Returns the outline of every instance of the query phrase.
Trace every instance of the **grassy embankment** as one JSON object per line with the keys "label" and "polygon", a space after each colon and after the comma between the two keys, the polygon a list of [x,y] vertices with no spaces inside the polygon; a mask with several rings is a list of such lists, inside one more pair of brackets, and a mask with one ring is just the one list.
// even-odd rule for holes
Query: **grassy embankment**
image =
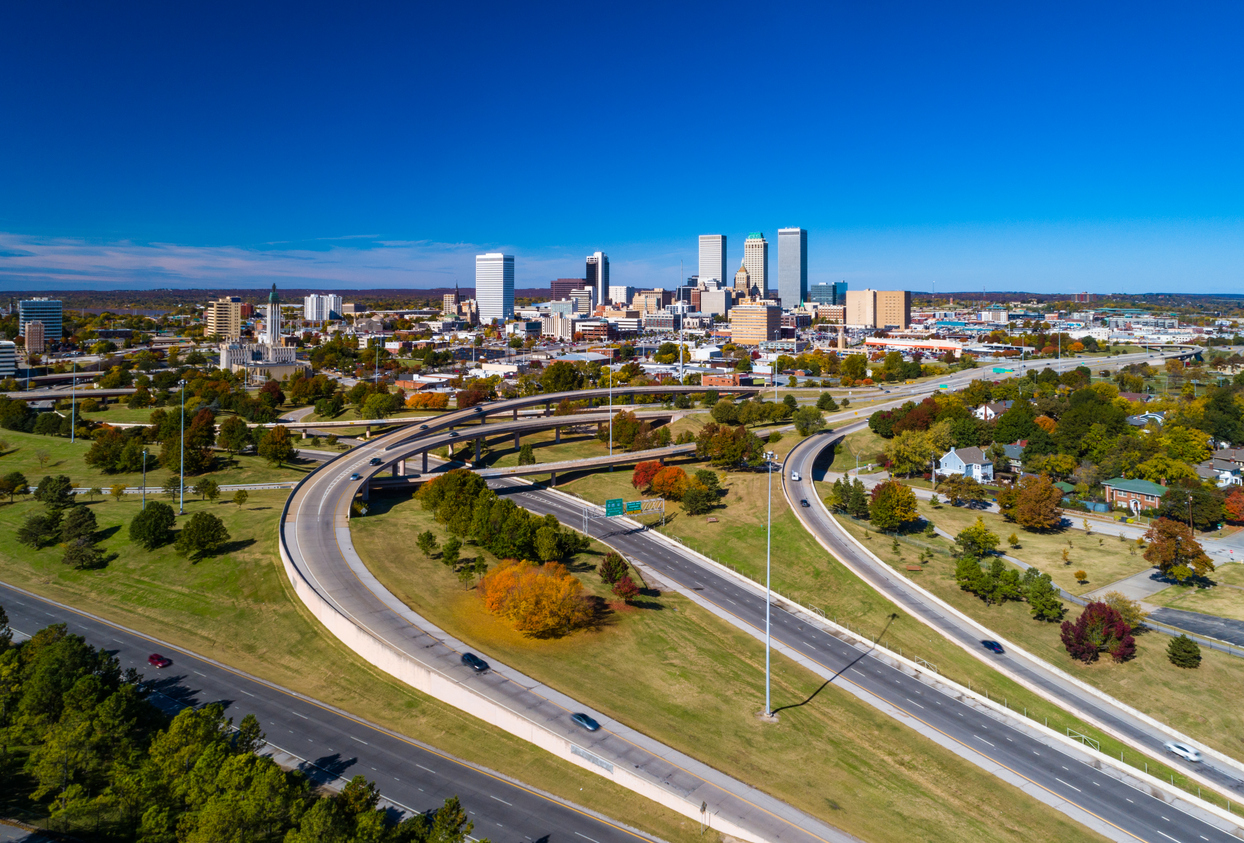
{"label": "grassy embankment", "polygon": [[[777,726],[762,724],[755,715],[763,706],[763,649],[760,643],[677,594],[645,595],[634,608],[616,605],[601,627],[556,640],[528,640],[486,612],[475,590],[466,590],[448,568],[414,550],[416,533],[431,528],[443,542],[447,534],[413,499],[375,498],[373,514],[351,522],[356,547],[371,571],[405,603],[453,635],[516,668],[656,738],[752,784],[836,826],[867,839],[979,840],[1092,839],[1096,836],[1016,790],[1002,800],[981,800],[979,794],[1000,787],[991,775],[919,736],[846,693],[825,688],[821,679],[779,655],[774,662],[774,707],[787,706]],[[600,553],[595,550],[570,563],[589,593],[609,597],[593,570]]]}
{"label": "grassy embankment", "polygon": [[60,564],[61,548],[32,551],[11,538],[26,513],[42,508],[30,501],[0,505],[0,576],[2,580],[151,635],[349,711],[381,725],[633,825],[669,841],[696,843],[700,837],[698,824],[410,688],[372,667],[347,649],[306,613],[287,583],[276,553],[276,526],[285,492],[252,492],[246,508],[187,500],[187,512],[208,509],[226,521],[233,542],[224,554],[192,565],[168,547],[150,553],[129,544],[126,530],[140,503],[107,501],[91,504],[100,524],[101,545],[114,558],[100,571],[76,571]]}

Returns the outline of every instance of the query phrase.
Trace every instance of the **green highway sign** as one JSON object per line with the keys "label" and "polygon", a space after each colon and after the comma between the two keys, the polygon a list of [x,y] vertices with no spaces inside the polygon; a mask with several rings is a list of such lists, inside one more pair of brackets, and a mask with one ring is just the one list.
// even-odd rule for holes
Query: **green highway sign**
{"label": "green highway sign", "polygon": [[608,499],[605,505],[605,513],[606,517],[622,516],[623,512],[624,499]]}
{"label": "green highway sign", "polygon": [[627,513],[636,512],[642,512],[642,501],[633,501],[625,503],[625,510]]}

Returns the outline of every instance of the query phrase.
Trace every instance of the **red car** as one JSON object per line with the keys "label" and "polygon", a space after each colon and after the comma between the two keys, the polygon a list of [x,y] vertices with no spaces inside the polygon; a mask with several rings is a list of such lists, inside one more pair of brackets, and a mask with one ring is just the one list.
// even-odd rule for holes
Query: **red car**
{"label": "red car", "polygon": [[149,665],[158,668],[164,668],[172,664],[171,660],[159,654],[151,654],[148,658]]}

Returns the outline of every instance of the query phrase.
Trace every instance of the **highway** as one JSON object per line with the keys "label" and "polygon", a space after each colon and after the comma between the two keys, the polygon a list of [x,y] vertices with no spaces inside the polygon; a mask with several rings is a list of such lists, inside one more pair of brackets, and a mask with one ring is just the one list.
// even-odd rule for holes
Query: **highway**
{"label": "highway", "polygon": [[[473,838],[487,837],[499,843],[527,843],[531,841],[625,843],[652,839],[569,804],[296,693],[2,583],[0,597],[14,630],[26,636],[53,623],[67,623],[69,631],[114,654],[124,668],[133,667],[146,675],[153,701],[169,712],[187,706],[221,701],[236,724],[249,712],[258,716],[273,751],[303,759],[305,772],[318,781],[361,774],[376,783],[384,798],[411,813],[438,808],[447,797],[458,796],[475,824]],[[147,665],[146,657],[156,651],[174,660],[172,666],[159,671]]]}

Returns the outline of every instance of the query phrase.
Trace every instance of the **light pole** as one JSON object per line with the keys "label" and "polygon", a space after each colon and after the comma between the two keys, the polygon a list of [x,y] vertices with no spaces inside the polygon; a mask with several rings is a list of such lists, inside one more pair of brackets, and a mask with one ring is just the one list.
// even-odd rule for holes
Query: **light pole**
{"label": "light pole", "polygon": [[71,443],[76,442],[76,358],[72,362],[71,393]]}
{"label": "light pole", "polygon": [[765,655],[765,717],[772,717],[771,696],[770,634],[771,581],[770,577],[771,567],[772,490],[771,480],[773,461],[776,455],[770,451],[765,453],[768,475],[767,481],[768,491],[768,504],[766,550],[766,596],[765,629],[766,640]]}
{"label": "light pole", "polygon": [[613,456],[612,445],[612,421],[613,417],[612,412],[612,363],[606,367],[609,375],[609,455]]}
{"label": "light pole", "polygon": [[179,515],[184,515],[184,464],[185,442],[185,392],[186,380],[183,379],[178,382],[181,387],[181,427],[180,460],[180,484]]}
{"label": "light pole", "polygon": [[142,509],[145,512],[145,502],[146,496],[145,491],[146,487],[147,459],[147,448],[144,446],[142,458],[143,470]]}

